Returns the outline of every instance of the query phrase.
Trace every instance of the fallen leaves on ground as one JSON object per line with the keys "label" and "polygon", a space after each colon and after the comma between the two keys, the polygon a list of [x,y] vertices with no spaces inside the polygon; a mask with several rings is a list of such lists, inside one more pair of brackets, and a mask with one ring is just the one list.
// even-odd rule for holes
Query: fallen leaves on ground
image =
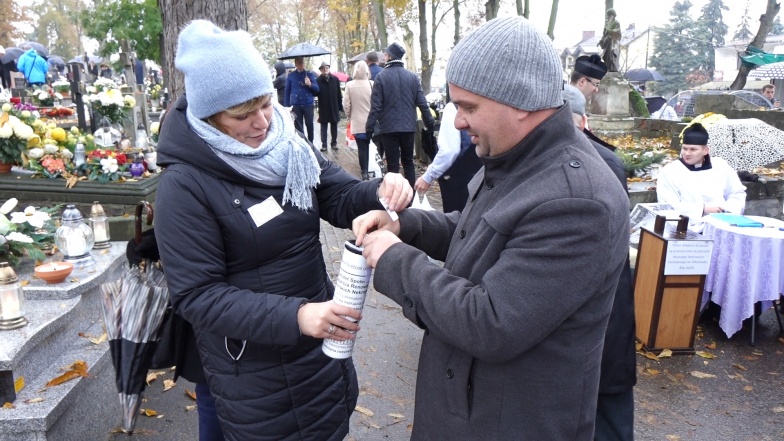
{"label": "fallen leaves on ground", "polygon": [[196,401],[196,396],[195,392],[191,391],[190,391],[186,389],[185,391],[185,395],[192,399],[192,400]]}
{"label": "fallen leaves on ground", "polygon": [[152,409],[140,409],[140,414],[149,417],[154,417],[159,418],[163,416],[164,415],[159,415],[158,412]]}
{"label": "fallen leaves on ground", "polygon": [[8,402],[5,402],[2,407],[4,409],[15,409],[15,407],[12,403]]}
{"label": "fallen leaves on ground", "polygon": [[24,403],[29,404],[39,403],[44,401],[45,400],[41,397],[37,397],[35,398],[29,399],[24,401]]}
{"label": "fallen leaves on ground", "polygon": [[188,405],[184,408],[186,408],[186,411],[192,411],[196,409],[198,407],[195,405]]}
{"label": "fallen leaves on ground", "polygon": [[696,351],[696,355],[700,356],[700,357],[708,359],[713,359],[717,357],[713,354],[705,351]]}
{"label": "fallen leaves on ground", "polygon": [[717,348],[717,344],[714,342],[712,342],[708,344],[703,345],[708,349],[715,350]]}
{"label": "fallen leaves on ground", "polygon": [[79,360],[70,365],[69,367],[65,368],[65,372],[61,375],[53,379],[46,383],[45,387],[50,387],[62,384],[62,383],[81,377],[88,377],[87,369],[87,365],[85,361]]}
{"label": "fallen leaves on ground", "polygon": [[77,336],[88,339],[90,342],[96,345],[100,344],[108,339],[108,334],[104,332],[104,333],[97,337],[93,336],[89,334],[81,333],[81,332],[77,334],[79,335]]}
{"label": "fallen leaves on ground", "polygon": [[712,378],[716,378],[716,375],[702,372],[698,371],[693,371],[689,372],[689,374],[695,377],[703,379]]}
{"label": "fallen leaves on ground", "polygon": [[165,392],[171,389],[176,386],[176,384],[173,380],[169,379],[165,379],[163,383],[164,385],[163,392]]}
{"label": "fallen leaves on ground", "polygon": [[402,414],[396,413],[390,413],[386,415],[393,417],[394,418],[401,419],[406,417]]}
{"label": "fallen leaves on ground", "polygon": [[374,416],[374,412],[366,408],[357,405],[355,408],[356,411],[366,416],[370,417]]}

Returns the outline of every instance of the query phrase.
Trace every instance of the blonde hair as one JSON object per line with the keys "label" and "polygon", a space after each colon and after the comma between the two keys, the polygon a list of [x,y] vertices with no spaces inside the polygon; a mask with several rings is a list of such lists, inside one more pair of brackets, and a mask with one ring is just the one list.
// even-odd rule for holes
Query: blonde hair
{"label": "blonde hair", "polygon": [[368,64],[364,61],[359,61],[354,65],[353,76],[353,80],[366,80],[370,78]]}
{"label": "blonde hair", "polygon": [[268,94],[257,97],[242,103],[210,116],[206,118],[206,122],[226,134],[226,129],[221,124],[217,122],[218,115],[225,114],[230,117],[239,117],[255,111],[267,105],[272,100],[272,94]]}

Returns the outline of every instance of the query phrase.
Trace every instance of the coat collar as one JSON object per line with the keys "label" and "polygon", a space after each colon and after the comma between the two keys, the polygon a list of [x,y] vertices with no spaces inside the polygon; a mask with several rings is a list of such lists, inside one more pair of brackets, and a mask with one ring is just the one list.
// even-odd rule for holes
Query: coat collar
{"label": "coat collar", "polygon": [[692,165],[687,164],[680,156],[679,160],[689,171],[703,171],[712,169],[712,165],[710,155],[706,154],[703,161],[702,165],[700,167],[696,167]]}

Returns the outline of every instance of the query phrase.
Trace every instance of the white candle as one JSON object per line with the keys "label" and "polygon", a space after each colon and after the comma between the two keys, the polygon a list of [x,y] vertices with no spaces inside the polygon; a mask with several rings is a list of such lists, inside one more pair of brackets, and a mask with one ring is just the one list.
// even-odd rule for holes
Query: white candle
{"label": "white candle", "polygon": [[0,292],[0,306],[2,310],[2,319],[7,320],[16,318],[20,316],[20,307],[18,298],[16,290],[4,290]]}
{"label": "white candle", "polygon": [[101,223],[96,222],[93,227],[94,237],[96,242],[103,242],[109,240],[105,226]]}
{"label": "white candle", "polygon": [[77,234],[66,237],[66,245],[69,256],[80,256],[86,253],[86,242],[83,236]]}

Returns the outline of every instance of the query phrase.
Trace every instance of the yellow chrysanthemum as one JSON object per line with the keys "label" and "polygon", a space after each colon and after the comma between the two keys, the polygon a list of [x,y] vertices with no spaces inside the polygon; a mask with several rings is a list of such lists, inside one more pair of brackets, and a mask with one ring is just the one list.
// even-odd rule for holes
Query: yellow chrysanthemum
{"label": "yellow chrysanthemum", "polygon": [[56,141],[61,142],[66,141],[67,137],[66,133],[64,129],[59,127],[55,127],[57,128],[51,129],[50,134],[51,138],[55,140]]}

